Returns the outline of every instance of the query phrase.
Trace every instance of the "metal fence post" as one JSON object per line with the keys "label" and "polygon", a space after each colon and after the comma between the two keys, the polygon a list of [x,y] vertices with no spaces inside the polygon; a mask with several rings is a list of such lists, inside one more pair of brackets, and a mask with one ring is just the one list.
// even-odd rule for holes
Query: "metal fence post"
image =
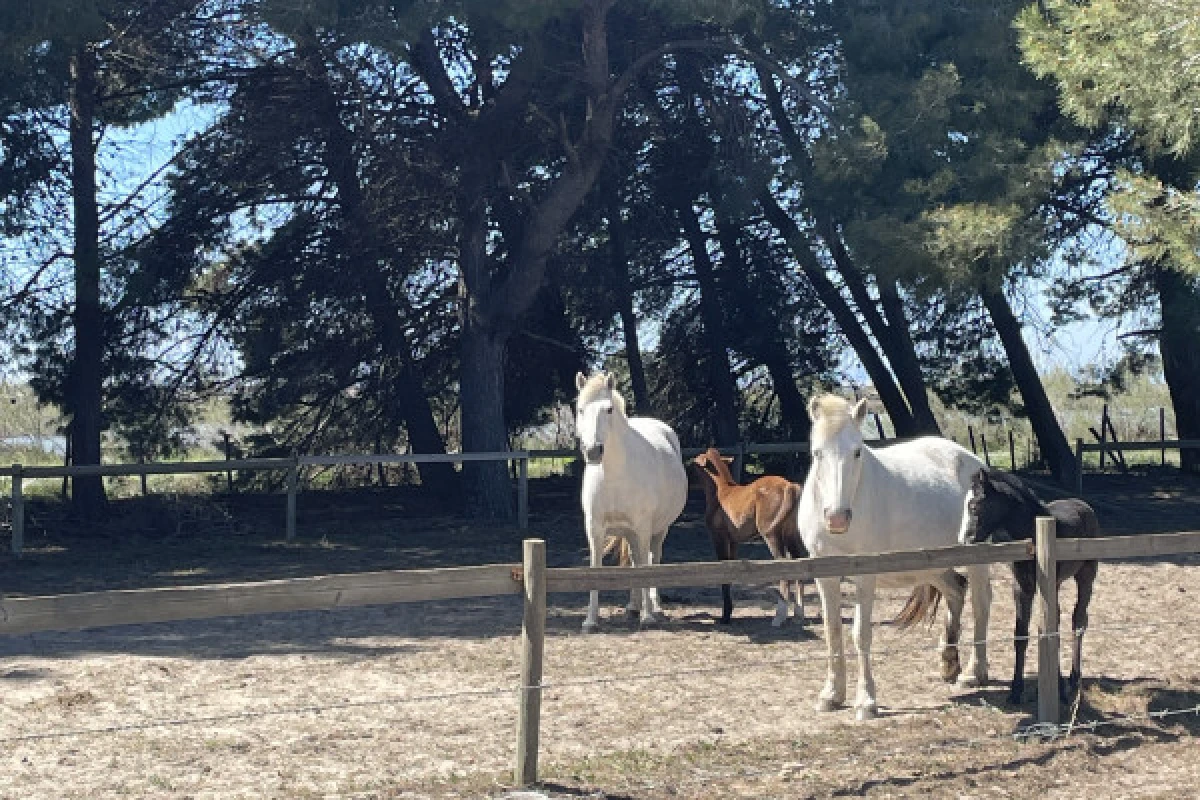
{"label": "metal fence post", "polygon": [[528,475],[529,455],[525,452],[518,460],[517,512],[519,529],[526,532],[529,526],[528,513]]}
{"label": "metal fence post", "polygon": [[295,540],[296,528],[297,496],[299,477],[299,463],[297,454],[293,451],[291,464],[288,469],[287,484],[286,529],[286,540],[291,541]]}
{"label": "metal fence post", "polygon": [[739,484],[743,480],[746,449],[746,443],[740,442],[736,446],[735,454],[734,473],[735,479]]}
{"label": "metal fence post", "polygon": [[1164,443],[1160,451],[1161,465],[1166,467],[1166,449],[1165,445],[1166,437],[1165,412],[1165,408],[1160,405],[1159,410],[1159,429],[1160,435],[1159,440]]}
{"label": "metal fence post", "polygon": [[11,550],[15,555],[20,556],[23,550],[24,530],[23,467],[19,464],[12,464],[13,473],[11,490],[12,494],[11,512],[12,516],[11,525],[12,534],[11,541]]}
{"label": "metal fence post", "polygon": [[1084,443],[1082,438],[1076,438],[1075,454],[1077,471],[1076,482],[1076,490],[1078,495],[1082,495],[1083,488],[1084,448]]}
{"label": "metal fence post", "polygon": [[539,738],[546,610],[545,541],[538,539],[526,539],[524,543],[523,562],[523,585],[524,607],[521,646],[521,680],[519,700],[515,782],[522,787],[537,783]]}
{"label": "metal fence post", "polygon": [[1036,569],[1037,591],[1040,598],[1043,616],[1040,627],[1038,645],[1038,722],[1056,724],[1059,720],[1059,612],[1057,594],[1056,527],[1055,519],[1048,517],[1038,517],[1036,523]]}

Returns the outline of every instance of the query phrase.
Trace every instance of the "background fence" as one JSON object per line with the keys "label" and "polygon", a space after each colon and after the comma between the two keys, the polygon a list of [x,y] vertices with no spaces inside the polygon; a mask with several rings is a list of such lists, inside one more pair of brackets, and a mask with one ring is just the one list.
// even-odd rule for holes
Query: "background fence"
{"label": "background fence", "polygon": [[[27,466],[19,464],[0,468],[0,477],[11,478],[11,550],[19,556],[24,548],[25,512],[24,483],[29,480],[95,475],[110,477],[121,476],[139,476],[143,494],[148,493],[147,475],[231,473],[235,471],[286,471],[285,538],[291,542],[296,536],[298,499],[303,469],[307,467],[368,466],[394,464],[462,463],[476,461],[505,461],[516,466],[516,485],[517,525],[521,531],[529,530],[529,464],[531,460],[579,457],[577,449],[556,449],[478,453],[420,454],[352,454],[328,456],[293,456],[286,458],[262,458],[197,461],[111,464],[84,466]],[[1075,450],[1078,472],[1076,492],[1082,494],[1085,453],[1099,453],[1102,459],[1107,454],[1114,463],[1125,452],[1159,451],[1165,465],[1167,450],[1200,449],[1200,440],[1173,440],[1142,442],[1086,442],[1077,438]],[[781,443],[742,443],[719,449],[734,459],[733,474],[738,481],[744,478],[746,457],[753,455],[795,455],[809,452],[808,442],[785,442]],[[707,448],[683,448],[684,459],[692,458]],[[881,446],[903,441],[898,439],[879,439],[871,443]],[[1014,461],[1016,450],[1010,439]]]}

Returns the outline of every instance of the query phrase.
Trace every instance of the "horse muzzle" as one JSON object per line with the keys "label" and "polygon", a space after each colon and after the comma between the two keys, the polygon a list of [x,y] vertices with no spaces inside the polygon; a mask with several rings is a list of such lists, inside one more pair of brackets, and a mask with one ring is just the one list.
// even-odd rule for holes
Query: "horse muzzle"
{"label": "horse muzzle", "polygon": [[586,464],[591,465],[598,465],[602,462],[604,450],[603,444],[591,447],[581,447],[583,455]]}
{"label": "horse muzzle", "polygon": [[844,534],[848,530],[852,516],[852,511],[848,509],[830,512],[826,512],[825,516],[827,528],[831,534]]}

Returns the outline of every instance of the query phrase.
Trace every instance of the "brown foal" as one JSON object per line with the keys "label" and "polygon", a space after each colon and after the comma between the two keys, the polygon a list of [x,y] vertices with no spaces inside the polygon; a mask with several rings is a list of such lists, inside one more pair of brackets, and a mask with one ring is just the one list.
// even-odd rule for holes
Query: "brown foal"
{"label": "brown foal", "polygon": [[[747,485],[738,484],[733,478],[726,461],[715,448],[710,448],[692,461],[693,472],[697,474],[705,493],[706,505],[705,518],[718,560],[735,560],[738,544],[762,537],[775,559],[808,557],[797,528],[797,507],[803,487],[778,476],[763,476]],[[789,581],[780,581],[778,607],[772,624],[778,628],[786,621],[791,601]],[[730,584],[722,584],[723,612],[720,622],[725,624],[731,623],[733,605]],[[796,581],[797,621],[804,624],[803,583]]]}

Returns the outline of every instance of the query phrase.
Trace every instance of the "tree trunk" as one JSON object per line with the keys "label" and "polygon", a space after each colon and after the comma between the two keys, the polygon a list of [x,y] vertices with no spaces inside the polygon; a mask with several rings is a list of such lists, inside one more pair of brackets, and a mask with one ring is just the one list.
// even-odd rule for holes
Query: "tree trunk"
{"label": "tree trunk", "polygon": [[925,433],[940,435],[940,427],[929,403],[928,393],[921,368],[910,333],[908,320],[896,283],[891,280],[877,278],[881,306],[888,321],[889,339],[892,343],[892,348],[888,353],[889,362],[903,389],[917,426]]}
{"label": "tree trunk", "polygon": [[[1177,270],[1165,267],[1155,267],[1155,287],[1159,295],[1161,311],[1161,328],[1159,336],[1159,346],[1165,378],[1169,389],[1175,414],[1177,434],[1180,439],[1200,439],[1200,283]],[[1181,466],[1185,472],[1200,473],[1200,450],[1181,450]]]}
{"label": "tree trunk", "polygon": [[[74,228],[75,350],[68,388],[67,404],[71,414],[72,453],[75,465],[95,465],[101,462],[104,333],[100,299],[101,272],[96,182],[95,142],[93,136],[96,99],[95,55],[87,44],[82,44],[71,57],[70,114],[70,134]],[[74,477],[72,497],[74,512],[82,518],[93,518],[104,510],[106,499],[102,479],[98,476]]]}
{"label": "tree trunk", "polygon": [[768,191],[760,193],[760,203],[769,222],[779,231],[820,299],[832,316],[860,360],[891,419],[897,435],[902,437],[918,435],[919,431],[902,392],[848,303],[826,274],[814,254],[808,237]]}
{"label": "tree trunk", "polygon": [[700,288],[700,307],[704,330],[710,386],[714,394],[714,433],[717,446],[733,445],[739,441],[736,388],[728,355],[721,304],[710,255],[707,248],[708,242],[690,200],[681,199],[677,205],[680,222],[692,256],[693,265]]}
{"label": "tree trunk", "polygon": [[[326,168],[337,189],[338,199],[347,229],[346,246],[359,250],[358,267],[347,276],[358,279],[369,312],[389,352],[401,365],[396,374],[399,414],[403,419],[413,453],[442,454],[446,452],[445,442],[437,426],[419,371],[412,362],[411,348],[400,313],[409,310],[406,298],[396,298],[390,288],[383,265],[387,262],[386,254],[377,252],[374,243],[380,240],[365,201],[358,173],[358,160],[354,152],[353,136],[341,119],[339,101],[331,85],[324,56],[312,32],[299,38],[298,54],[311,84],[311,99],[317,107],[326,142],[323,154]],[[437,492],[449,494],[457,485],[457,476],[451,463],[417,465],[422,484]]]}
{"label": "tree trunk", "polygon": [[[509,450],[503,404],[504,390],[504,358],[508,338],[489,334],[485,329],[472,326],[464,330],[462,335],[461,396],[462,452],[501,452]],[[478,518],[496,520],[511,520],[514,515],[511,486],[506,463],[501,461],[464,462],[463,473],[467,491],[466,502],[469,515]]]}
{"label": "tree trunk", "polygon": [[608,226],[610,245],[610,265],[618,298],[619,312],[623,333],[636,413],[640,415],[653,415],[640,347],[633,293],[629,276],[626,244],[616,180],[611,177],[606,183]]}
{"label": "tree trunk", "polygon": [[1059,424],[1022,335],[1022,327],[1002,289],[985,286],[981,288],[981,296],[989,312],[1005,350],[1035,436],[1054,477],[1062,485],[1073,492],[1076,488],[1078,476],[1075,455]]}
{"label": "tree trunk", "polygon": [[767,369],[780,405],[780,416],[785,437],[790,441],[808,441],[811,428],[806,402],[796,385],[793,374],[792,361],[785,342],[786,334],[775,309],[758,301],[751,290],[750,269],[738,238],[739,228],[725,212],[718,208],[716,216],[718,234],[725,265],[726,284],[732,290],[726,294],[736,297],[730,302],[733,313],[743,321],[745,331],[740,342],[749,355]]}

